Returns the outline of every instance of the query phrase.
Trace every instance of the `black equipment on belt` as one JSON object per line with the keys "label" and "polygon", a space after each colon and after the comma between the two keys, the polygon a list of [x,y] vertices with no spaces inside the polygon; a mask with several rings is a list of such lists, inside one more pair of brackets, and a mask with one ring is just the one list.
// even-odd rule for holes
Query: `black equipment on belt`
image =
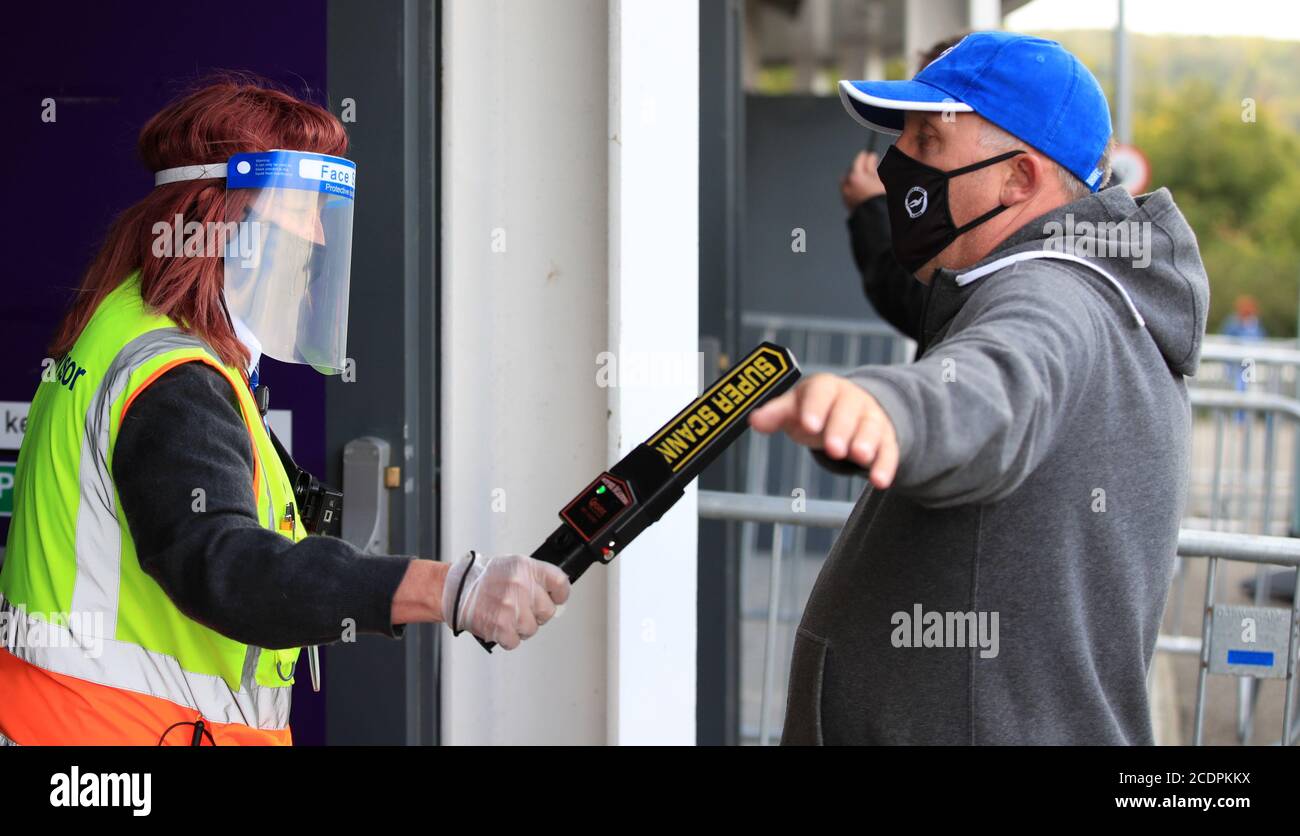
{"label": "black equipment on belt", "polygon": [[[300,520],[308,533],[339,537],[341,532],[343,493],[321,482],[309,472],[298,466],[267,423],[267,432],[292,486]],[[269,387],[260,384],[254,391],[254,397],[259,411],[264,419],[269,407]]]}

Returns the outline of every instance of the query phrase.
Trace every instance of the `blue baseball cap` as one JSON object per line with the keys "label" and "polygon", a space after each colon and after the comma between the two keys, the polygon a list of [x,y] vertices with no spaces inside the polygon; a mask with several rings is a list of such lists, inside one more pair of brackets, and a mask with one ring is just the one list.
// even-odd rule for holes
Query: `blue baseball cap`
{"label": "blue baseball cap", "polygon": [[904,81],[839,81],[840,98],[853,119],[874,130],[897,135],[903,130],[905,111],[973,112],[1011,134],[1066,168],[1095,192],[1101,185],[1103,173],[1096,165],[1111,138],[1112,128],[1107,100],[1096,78],[1077,58],[1055,41],[1014,33],[996,31],[971,33],[938,57],[912,79]]}

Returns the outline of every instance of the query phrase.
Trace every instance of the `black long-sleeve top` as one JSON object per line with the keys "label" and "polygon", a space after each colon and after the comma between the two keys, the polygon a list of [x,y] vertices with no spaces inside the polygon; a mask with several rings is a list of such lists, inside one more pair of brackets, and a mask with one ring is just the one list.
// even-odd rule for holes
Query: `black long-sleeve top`
{"label": "black long-sleeve top", "polygon": [[[891,232],[885,196],[879,195],[868,199],[857,206],[847,220],[853,257],[861,275],[863,290],[869,301],[880,316],[903,335],[918,341],[921,325],[927,288],[899,264],[892,251]],[[819,464],[836,474],[862,476],[865,472],[851,461],[830,459],[822,451],[816,450],[811,453]]]}
{"label": "black long-sleeve top", "polygon": [[890,233],[890,224],[884,195],[865,200],[850,215],[847,222],[853,256],[861,274],[864,293],[879,315],[902,334],[914,340],[918,337],[926,291],[926,287],[900,265],[893,254]]}
{"label": "black long-sleeve top", "polygon": [[[312,535],[296,543],[259,525],[253,489],[253,452],[236,396],[225,376],[203,362],[185,363],[163,374],[135,399],[121,426],[112,458],[112,472],[141,566],[187,616],[232,639],[272,650],[339,641],[351,618],[357,631],[399,637],[405,628],[390,623],[392,598],[412,558],[364,554],[342,539]],[[204,510],[197,512],[195,490],[201,488]]]}

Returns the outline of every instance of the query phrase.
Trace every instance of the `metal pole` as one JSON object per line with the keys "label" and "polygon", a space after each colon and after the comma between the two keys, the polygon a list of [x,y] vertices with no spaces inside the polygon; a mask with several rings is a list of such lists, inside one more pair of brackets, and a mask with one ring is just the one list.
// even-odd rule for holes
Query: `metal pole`
{"label": "metal pole", "polygon": [[1293,707],[1295,698],[1297,673],[1296,667],[1297,645],[1300,640],[1300,583],[1300,569],[1298,567],[1293,588],[1291,618],[1291,631],[1288,648],[1287,673],[1287,681],[1284,702],[1284,716],[1282,745],[1287,746],[1292,745],[1294,718]]}
{"label": "metal pole", "polygon": [[1210,647],[1210,638],[1213,620],[1213,605],[1218,564],[1218,558],[1210,558],[1207,567],[1206,587],[1203,620],[1202,641],[1195,708],[1193,739],[1193,746],[1202,746],[1204,716]]}
{"label": "metal pole", "polygon": [[1287,645],[1287,695],[1282,702],[1282,709],[1285,713],[1282,719],[1282,746],[1290,746],[1295,739],[1291,729],[1295,724],[1295,712],[1290,709],[1295,705],[1296,689],[1296,646],[1300,639],[1300,568],[1296,568],[1296,583],[1291,590],[1291,640]]}
{"label": "metal pole", "polygon": [[[1265,413],[1265,426],[1264,458],[1261,470],[1264,486],[1261,534],[1271,534],[1273,479],[1271,468],[1275,450],[1275,415]],[[1239,687],[1238,737],[1241,743],[1247,743],[1253,730],[1253,719],[1259,696],[1261,683],[1252,677],[1242,677]],[[1263,563],[1256,567],[1254,606],[1264,606],[1266,597],[1266,587],[1271,573]]]}
{"label": "metal pole", "polygon": [[1125,7],[1125,0],[1118,0],[1118,15],[1115,31],[1114,54],[1114,68],[1116,111],[1115,130],[1117,141],[1123,144],[1131,144],[1131,75],[1129,65],[1129,52],[1127,38]]}
{"label": "metal pole", "polygon": [[771,728],[770,709],[775,673],[775,645],[780,602],[780,561],[783,548],[783,526],[777,523],[773,528],[772,552],[770,562],[768,608],[766,624],[763,663],[763,683],[760,704],[760,720],[759,739],[760,745],[768,746]]}
{"label": "metal pole", "polygon": [[[1291,498],[1291,509],[1288,534],[1294,536],[1300,533],[1300,422],[1292,422],[1292,470],[1290,482]],[[1300,401],[1300,373],[1296,373],[1295,383],[1295,399]]]}

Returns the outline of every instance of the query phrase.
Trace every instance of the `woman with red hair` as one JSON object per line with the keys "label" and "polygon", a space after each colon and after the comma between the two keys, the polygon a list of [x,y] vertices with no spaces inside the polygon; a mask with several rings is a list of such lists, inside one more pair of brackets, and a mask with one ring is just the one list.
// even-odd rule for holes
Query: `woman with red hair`
{"label": "woman with red hair", "polygon": [[558,568],[518,555],[479,560],[473,552],[451,565],[414,557],[365,555],[341,539],[309,533],[314,508],[300,508],[287,468],[294,467],[265,423],[266,393],[256,374],[261,354],[335,373],[344,365],[352,209],[357,177],[342,124],[326,110],[261,84],[238,79],[211,84],[167,106],[144,126],[139,139],[140,156],[155,176],[156,189],[116,218],[58,332],[31,408],[15,476],[13,515],[0,583],[0,692],[0,744],[288,744],[290,695],[300,649],[337,641],[352,631],[400,637],[405,623],[442,621],[509,649],[536,632],[568,595],[568,580]]}

